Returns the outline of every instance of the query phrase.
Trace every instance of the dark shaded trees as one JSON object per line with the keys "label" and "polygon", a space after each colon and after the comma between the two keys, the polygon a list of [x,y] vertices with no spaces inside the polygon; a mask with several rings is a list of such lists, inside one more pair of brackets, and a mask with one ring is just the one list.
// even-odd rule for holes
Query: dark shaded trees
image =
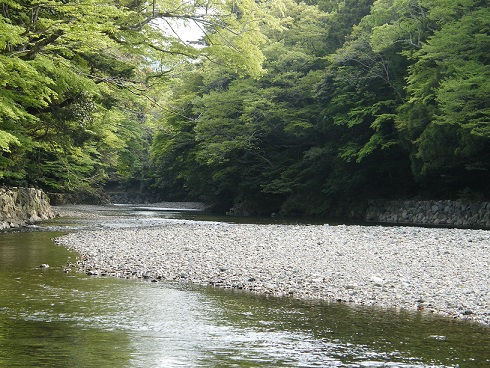
{"label": "dark shaded trees", "polygon": [[340,214],[369,198],[414,196],[453,197],[467,188],[488,196],[488,134],[488,9],[482,2],[469,0],[443,3],[421,0],[373,1],[325,1],[302,3],[286,2],[282,13],[272,13],[280,28],[261,27],[267,41],[263,46],[265,74],[256,79],[241,78],[229,70],[211,68],[205,63],[197,65],[192,78],[180,84],[177,101],[186,95],[184,106],[177,102],[187,119],[171,114],[163,126],[172,128],[171,138],[160,135],[153,150],[159,169],[157,187],[218,203],[224,207],[239,206],[246,210],[317,215]]}

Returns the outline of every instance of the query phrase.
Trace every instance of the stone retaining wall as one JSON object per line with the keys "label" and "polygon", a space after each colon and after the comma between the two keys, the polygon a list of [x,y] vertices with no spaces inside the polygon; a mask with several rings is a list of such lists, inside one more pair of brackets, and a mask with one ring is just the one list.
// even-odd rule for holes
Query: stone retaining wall
{"label": "stone retaining wall", "polygon": [[427,201],[416,201],[412,200],[402,201],[373,200],[368,202],[368,208],[365,216],[365,220],[371,222],[402,224],[433,225],[443,225],[459,227],[484,228],[490,228],[490,202],[472,203],[445,200],[437,201],[433,200]]}
{"label": "stone retaining wall", "polygon": [[50,205],[48,197],[42,190],[33,188],[26,188],[14,187],[10,188],[0,187],[0,230],[19,227],[28,224],[52,218],[56,215]]}

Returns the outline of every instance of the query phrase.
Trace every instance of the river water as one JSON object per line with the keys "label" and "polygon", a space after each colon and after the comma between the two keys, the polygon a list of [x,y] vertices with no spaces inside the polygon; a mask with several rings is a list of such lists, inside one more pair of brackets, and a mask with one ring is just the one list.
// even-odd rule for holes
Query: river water
{"label": "river water", "polygon": [[[0,234],[0,367],[289,367],[490,367],[490,327],[414,312],[400,311],[324,302],[305,301],[256,295],[250,293],[177,283],[95,277],[73,272],[65,272],[65,263],[76,260],[77,255],[53,243],[52,239],[65,231],[86,226],[137,226],[173,221],[176,217],[211,220],[201,215],[163,210],[125,213],[129,216],[100,220],[72,220],[60,219],[36,230]],[[40,268],[40,264],[49,264],[50,268]]]}

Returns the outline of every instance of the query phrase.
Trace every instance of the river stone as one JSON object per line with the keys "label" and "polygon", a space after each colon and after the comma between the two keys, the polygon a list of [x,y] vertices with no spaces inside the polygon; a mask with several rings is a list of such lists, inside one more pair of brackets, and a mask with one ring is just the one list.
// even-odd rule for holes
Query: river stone
{"label": "river stone", "polygon": [[428,311],[490,324],[490,251],[490,232],[483,230],[447,229],[411,227],[292,225],[267,225],[179,222],[169,222],[165,225],[143,228],[108,228],[67,234],[55,241],[82,254],[79,265],[81,271],[103,270],[111,275],[136,278],[146,274],[149,281],[160,276],[170,280],[230,288],[242,288],[260,293],[289,296],[294,298],[339,300],[370,305]]}

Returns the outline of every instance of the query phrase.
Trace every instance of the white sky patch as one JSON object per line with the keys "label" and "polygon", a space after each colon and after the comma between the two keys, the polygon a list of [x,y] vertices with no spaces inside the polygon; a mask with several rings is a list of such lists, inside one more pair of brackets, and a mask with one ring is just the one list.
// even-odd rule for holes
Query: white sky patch
{"label": "white sky patch", "polygon": [[155,23],[159,29],[163,30],[167,35],[180,38],[184,43],[188,44],[192,44],[196,47],[195,43],[201,39],[204,35],[204,32],[200,25],[195,22],[191,20],[177,19],[171,19],[163,20],[161,19],[155,22]]}

